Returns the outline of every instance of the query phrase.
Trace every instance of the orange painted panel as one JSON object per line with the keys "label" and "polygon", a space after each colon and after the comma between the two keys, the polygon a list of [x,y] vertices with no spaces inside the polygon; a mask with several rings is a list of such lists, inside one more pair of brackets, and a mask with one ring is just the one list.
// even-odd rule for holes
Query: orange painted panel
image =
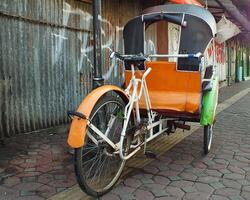
{"label": "orange painted panel", "polygon": [[[160,61],[155,62],[147,62],[145,66],[153,68],[152,70],[146,79],[152,106],[153,109],[173,111],[184,112],[195,114],[199,113],[200,109],[201,87],[201,77],[200,72],[192,72],[176,71],[176,63],[172,62]],[[126,85],[128,85],[131,75],[130,70],[125,72]],[[146,108],[143,97],[140,101],[140,105],[142,108]],[[136,74],[137,78],[142,77],[143,71],[137,71]]]}
{"label": "orange painted panel", "polygon": [[191,4],[196,5],[202,7],[203,7],[201,3],[199,1],[195,0],[170,0],[170,2],[178,4]]}
{"label": "orange painted panel", "polygon": [[[126,98],[126,95],[124,91],[118,87],[116,86],[110,85],[106,85],[97,88],[87,95],[79,106],[77,110],[77,112],[84,114],[87,118],[89,118],[92,110],[97,102],[102,96],[103,95],[109,91],[115,91],[122,95]],[[78,119],[78,117],[74,117],[71,124],[69,133],[68,137],[68,141],[67,139],[69,145],[74,148],[78,148],[84,145],[84,141],[86,132],[87,124],[87,120],[82,119]]]}

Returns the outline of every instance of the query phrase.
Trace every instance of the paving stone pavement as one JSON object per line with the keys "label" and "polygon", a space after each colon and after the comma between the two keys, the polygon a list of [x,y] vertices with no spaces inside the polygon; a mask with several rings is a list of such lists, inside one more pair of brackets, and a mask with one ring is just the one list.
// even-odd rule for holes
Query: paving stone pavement
{"label": "paving stone pavement", "polygon": [[218,200],[235,200],[250,199],[250,125],[250,93],[230,107],[218,115],[216,124],[214,127],[214,137],[211,152],[206,156],[203,155],[202,147],[203,137],[203,129],[201,128],[178,144],[176,146],[142,169],[138,169],[109,193],[101,198],[103,200],[121,199],[164,200],[176,200],[180,199],[187,200],[201,200],[205,199]]}
{"label": "paving stone pavement", "polygon": [[66,141],[67,134],[64,127],[49,131],[48,130],[38,133],[21,135],[15,138],[7,139],[4,146],[0,146],[0,200],[25,199],[32,199],[36,200],[45,199],[65,189],[70,187],[76,183],[76,181],[73,169],[73,158],[68,152]]}
{"label": "paving stone pavement", "polygon": [[[132,174],[116,187],[109,193],[101,198],[109,200],[116,199],[141,199],[145,200],[150,199],[213,199],[217,200],[222,199],[250,199],[250,139],[249,135],[250,125],[250,94],[249,94],[218,115],[216,126],[214,128],[214,139],[211,152],[208,156],[203,156],[202,151],[202,129],[200,129],[185,139],[180,143],[142,169],[135,169]],[[72,155],[68,153],[68,148],[66,142],[67,135],[64,127],[57,129],[46,130],[38,133],[21,135],[5,141],[5,146],[0,146],[0,199],[6,200],[17,199],[46,199],[76,184],[74,172]],[[220,101],[223,101],[243,89],[250,87],[250,81],[221,89]]]}

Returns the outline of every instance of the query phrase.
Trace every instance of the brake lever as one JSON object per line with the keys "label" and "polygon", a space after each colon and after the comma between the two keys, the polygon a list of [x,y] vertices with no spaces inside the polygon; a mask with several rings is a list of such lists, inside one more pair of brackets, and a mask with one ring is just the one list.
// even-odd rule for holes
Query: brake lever
{"label": "brake lever", "polygon": [[142,55],[145,59],[145,61],[151,61],[150,57],[148,56],[150,55],[143,55],[142,53],[141,57]]}

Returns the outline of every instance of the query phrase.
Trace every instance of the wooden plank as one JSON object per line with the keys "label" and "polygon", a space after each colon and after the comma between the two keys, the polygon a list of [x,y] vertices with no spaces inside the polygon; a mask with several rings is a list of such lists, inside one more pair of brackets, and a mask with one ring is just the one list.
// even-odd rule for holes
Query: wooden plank
{"label": "wooden plank", "polygon": [[[157,22],[157,53],[160,54],[168,54],[168,22],[164,21],[159,21],[161,22]],[[159,60],[169,60],[166,58],[162,58]]]}

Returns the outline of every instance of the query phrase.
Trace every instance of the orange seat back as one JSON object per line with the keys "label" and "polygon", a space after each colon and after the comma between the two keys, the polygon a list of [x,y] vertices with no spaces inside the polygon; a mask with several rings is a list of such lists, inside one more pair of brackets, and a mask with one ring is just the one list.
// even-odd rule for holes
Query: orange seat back
{"label": "orange seat back", "polygon": [[[182,112],[196,114],[200,112],[201,92],[201,75],[199,71],[194,72],[176,71],[176,62],[158,61],[153,62],[146,62],[146,68],[151,67],[152,70],[146,79],[147,85],[149,91],[149,95],[151,100],[152,108],[157,110],[161,110]],[[131,77],[131,71],[126,71],[125,74],[126,86],[129,82]],[[140,108],[146,108],[143,97],[140,101]],[[144,71],[136,71],[136,77],[140,78],[142,76]]]}

